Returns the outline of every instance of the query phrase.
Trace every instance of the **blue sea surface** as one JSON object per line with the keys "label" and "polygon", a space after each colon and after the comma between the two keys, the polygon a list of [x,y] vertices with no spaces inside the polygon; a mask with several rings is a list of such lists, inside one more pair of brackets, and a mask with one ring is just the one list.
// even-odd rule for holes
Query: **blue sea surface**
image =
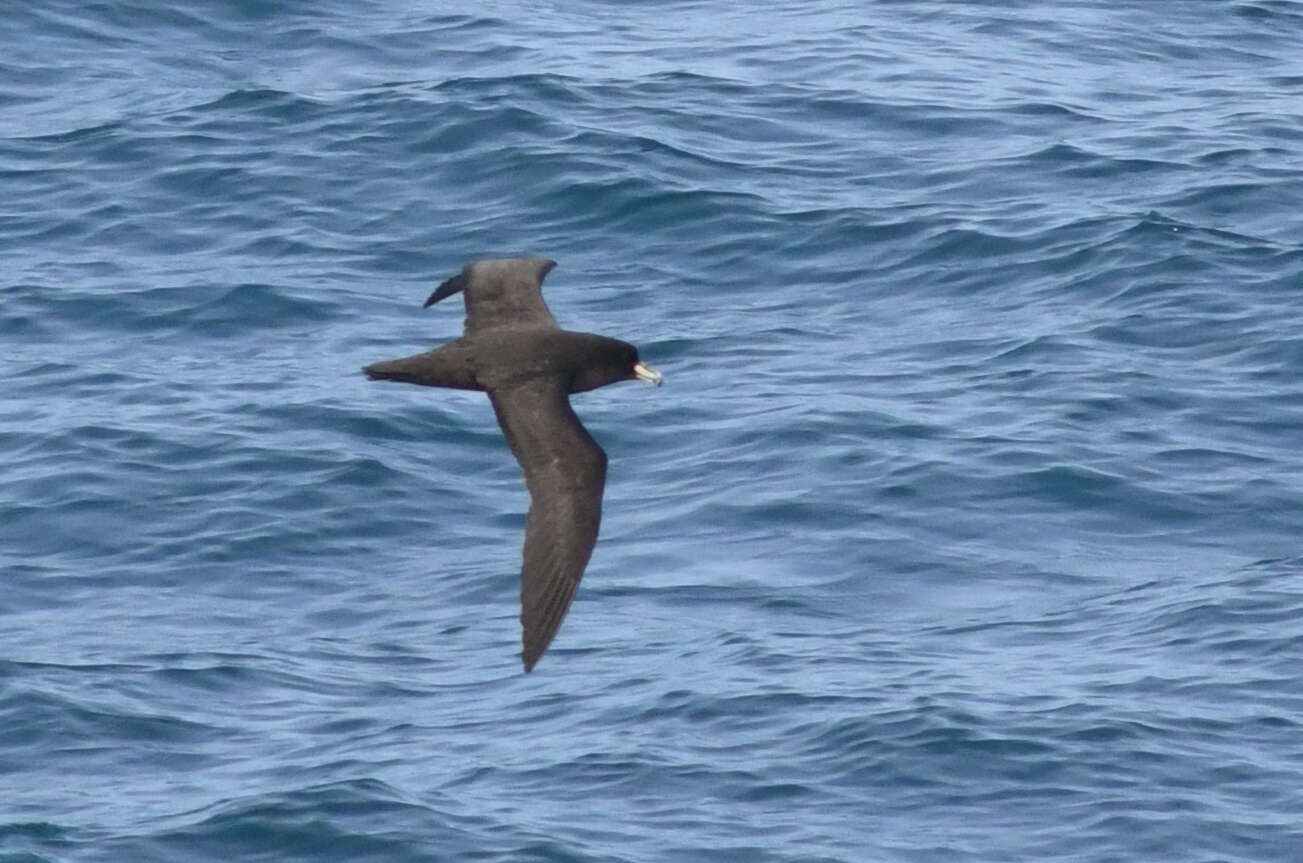
{"label": "blue sea surface", "polygon": [[[544,861],[548,863],[1160,861],[1303,861],[1303,4],[1294,0],[903,0],[871,3],[529,2],[44,0],[7,6],[0,55],[0,863],[199,861]],[[601,539],[565,625],[533,674],[520,670],[519,571],[527,492],[483,394],[367,382],[360,366],[425,350],[461,333],[460,300],[420,308],[432,288],[474,258],[520,254],[556,258],[544,295],[562,327],[626,338],[667,378],[663,389],[625,384],[574,397],[575,409],[610,457]]]}

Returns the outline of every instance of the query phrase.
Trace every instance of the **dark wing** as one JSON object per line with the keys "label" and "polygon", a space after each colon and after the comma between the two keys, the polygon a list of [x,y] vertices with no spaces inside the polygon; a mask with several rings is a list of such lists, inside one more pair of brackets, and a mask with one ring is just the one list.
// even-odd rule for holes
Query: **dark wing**
{"label": "dark wing", "polygon": [[532,669],[556,633],[570,605],[595,544],[599,528],[607,458],[574,414],[561,383],[553,379],[536,379],[519,386],[488,393],[511,450],[522,467],[531,499],[524,544],[521,587],[523,639],[522,659],[527,672]]}
{"label": "dark wing", "polygon": [[442,283],[425,302],[426,307],[460,291],[464,292],[467,312],[464,328],[466,334],[504,326],[558,327],[542,298],[541,288],[543,279],[556,263],[547,259],[517,258],[477,261],[467,264],[460,274]]}

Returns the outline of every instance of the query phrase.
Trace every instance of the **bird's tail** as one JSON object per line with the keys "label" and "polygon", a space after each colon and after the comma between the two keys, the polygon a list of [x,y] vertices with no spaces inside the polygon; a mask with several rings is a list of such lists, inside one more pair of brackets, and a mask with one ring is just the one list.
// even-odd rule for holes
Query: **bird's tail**
{"label": "bird's tail", "polygon": [[460,339],[432,351],[404,358],[374,363],[363,368],[364,373],[372,380],[388,380],[429,386],[476,390],[485,390],[477,380],[470,359],[470,351]]}

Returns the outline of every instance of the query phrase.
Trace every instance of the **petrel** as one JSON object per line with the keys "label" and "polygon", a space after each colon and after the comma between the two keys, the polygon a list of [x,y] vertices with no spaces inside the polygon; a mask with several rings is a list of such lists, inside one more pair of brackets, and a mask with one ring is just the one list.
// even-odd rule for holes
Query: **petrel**
{"label": "petrel", "polygon": [[556,262],[538,257],[471,261],[455,276],[442,283],[425,302],[425,308],[462,291],[467,312],[462,336],[434,350],[414,356],[372,364],[362,370],[372,379],[487,392],[506,441],[523,471],[531,501],[526,523],[521,579],[523,666],[530,672],[552,640],[568,610],[598,535],[607,458],[572,410],[568,396],[625,380],[641,379],[660,387],[663,375],[642,363],[634,346],[615,338],[560,329],[544,302],[541,283]]}

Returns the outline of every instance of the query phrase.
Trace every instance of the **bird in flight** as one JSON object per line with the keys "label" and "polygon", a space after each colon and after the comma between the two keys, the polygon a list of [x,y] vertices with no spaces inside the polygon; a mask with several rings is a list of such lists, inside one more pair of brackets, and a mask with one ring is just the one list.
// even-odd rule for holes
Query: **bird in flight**
{"label": "bird in flight", "polygon": [[473,261],[458,274],[442,283],[425,302],[426,308],[458,292],[464,293],[466,316],[462,336],[431,351],[404,358],[375,363],[362,369],[372,379],[487,392],[507,443],[522,469],[531,500],[526,523],[521,580],[522,661],[526,672],[531,671],[552,640],[568,610],[598,537],[607,458],[572,410],[568,396],[621,381],[639,379],[660,387],[663,375],[641,362],[636,349],[626,342],[603,336],[560,329],[542,298],[542,282],[556,262],[538,257]]}

